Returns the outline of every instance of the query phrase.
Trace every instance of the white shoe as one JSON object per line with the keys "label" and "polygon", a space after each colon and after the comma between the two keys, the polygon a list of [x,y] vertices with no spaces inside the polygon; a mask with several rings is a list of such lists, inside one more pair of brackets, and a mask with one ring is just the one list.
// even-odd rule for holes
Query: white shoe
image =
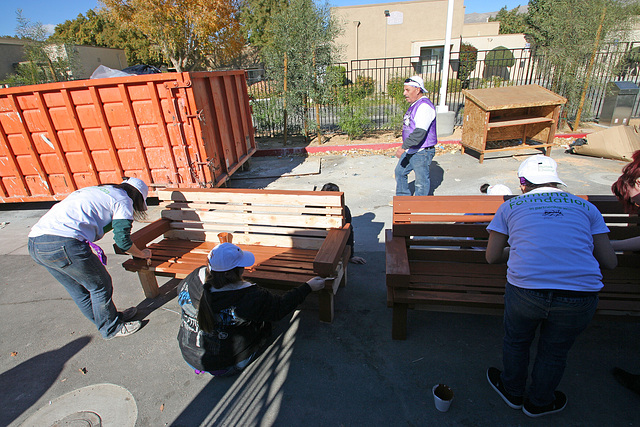
{"label": "white shoe", "polygon": [[122,337],[130,335],[136,333],[140,329],[142,325],[142,321],[134,321],[130,322],[125,322],[121,324],[120,329],[110,338],[117,337]]}

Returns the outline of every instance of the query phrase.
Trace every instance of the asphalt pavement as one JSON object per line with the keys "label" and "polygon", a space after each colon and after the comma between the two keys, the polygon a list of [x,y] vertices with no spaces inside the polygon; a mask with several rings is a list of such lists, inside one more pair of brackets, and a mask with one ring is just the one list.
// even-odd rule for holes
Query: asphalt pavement
{"label": "asphalt pavement", "polygon": [[[114,301],[120,309],[137,305],[145,327],[132,336],[104,341],[91,323],[83,317],[62,286],[27,256],[27,233],[51,204],[0,205],[0,425],[51,425],[57,421],[88,425],[106,425],[167,426],[383,426],[408,425],[522,426],[537,425],[591,426],[640,424],[640,397],[620,386],[609,372],[614,365],[640,373],[640,322],[594,320],[573,347],[560,388],[570,399],[565,411],[536,421],[506,406],[488,384],[484,375],[488,366],[501,366],[502,317],[410,310],[407,341],[391,341],[391,309],[386,306],[385,268],[383,232],[391,223],[391,202],[394,191],[394,156],[347,153],[327,155],[253,157],[250,169],[234,174],[229,187],[311,190],[331,181],[339,185],[352,212],[356,241],[355,252],[367,260],[367,265],[349,265],[348,284],[335,297],[335,320],[331,325],[317,321],[317,300],[313,294],[290,316],[278,323],[274,344],[242,374],[227,379],[195,374],[183,361],[176,341],[179,319],[174,280],[160,279],[161,295],[153,300],[145,299],[137,277],[120,267],[127,257],[113,254],[110,235],[99,242],[109,256],[108,269],[114,280]],[[482,183],[505,184],[517,193],[517,165],[535,150],[489,154],[481,165],[474,156],[452,152],[436,156],[431,169],[434,195],[478,194]],[[625,162],[566,154],[562,149],[554,149],[551,156],[559,163],[559,174],[574,194],[608,194]],[[448,413],[436,411],[431,388],[441,382],[451,387],[455,395]],[[150,219],[158,215],[159,208],[151,206]]]}

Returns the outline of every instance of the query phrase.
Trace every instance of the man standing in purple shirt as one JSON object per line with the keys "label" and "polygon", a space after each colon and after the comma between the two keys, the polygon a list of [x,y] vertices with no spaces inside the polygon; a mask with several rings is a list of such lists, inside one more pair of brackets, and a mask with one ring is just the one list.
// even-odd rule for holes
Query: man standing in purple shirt
{"label": "man standing in purple shirt", "polygon": [[422,78],[418,76],[413,76],[405,80],[403,93],[405,98],[410,104],[409,108],[404,116],[402,133],[403,143],[397,150],[396,157],[400,158],[395,169],[396,189],[396,196],[411,196],[408,184],[408,174],[413,170],[415,174],[415,196],[428,195],[430,190],[430,165],[435,153],[435,146],[437,142],[436,121],[436,113],[433,103],[425,96],[426,92]]}

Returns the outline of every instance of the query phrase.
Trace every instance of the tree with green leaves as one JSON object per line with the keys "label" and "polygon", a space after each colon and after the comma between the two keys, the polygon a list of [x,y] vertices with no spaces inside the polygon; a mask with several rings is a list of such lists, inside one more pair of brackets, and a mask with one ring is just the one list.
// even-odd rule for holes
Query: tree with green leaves
{"label": "tree with green leaves", "polygon": [[267,37],[268,27],[271,21],[272,16],[288,6],[288,0],[245,0],[242,6],[241,13],[241,21],[247,31],[249,44],[259,49],[270,43]]}
{"label": "tree with green leaves", "polygon": [[23,43],[25,60],[17,66],[16,73],[7,77],[5,82],[14,85],[26,85],[65,81],[70,80],[79,71],[77,57],[72,46],[55,43],[49,40],[49,35],[43,25],[39,22],[33,23],[23,16],[22,9],[17,9],[17,35]]}
{"label": "tree with green leaves", "polygon": [[513,34],[526,33],[528,28],[526,20],[527,15],[523,13],[519,13],[519,7],[509,10],[504,6],[499,11],[495,17],[490,17],[489,22],[499,21],[500,23],[499,34]]}
{"label": "tree with green leaves", "polygon": [[68,20],[61,24],[57,25],[51,39],[62,43],[124,49],[129,65],[144,64],[159,66],[163,64],[162,56],[159,50],[152,45],[147,37],[135,28],[124,28],[105,13],[88,10],[85,15],[80,14],[73,20]]}
{"label": "tree with green leaves", "polygon": [[320,5],[311,0],[290,0],[289,5],[275,13],[265,31],[265,40],[269,40],[262,50],[261,54],[266,66],[267,74],[276,84],[283,97],[283,106],[286,115],[299,115],[307,129],[307,120],[305,108],[309,99],[318,104],[323,103],[330,95],[331,89],[337,85],[328,78],[336,73],[326,73],[327,68],[336,62],[337,52],[333,41],[341,30],[332,17],[327,3]]}
{"label": "tree with green leaves", "polygon": [[594,60],[599,45],[604,40],[623,39],[633,23],[633,12],[637,6],[637,0],[530,0],[527,21],[529,28],[527,36],[535,53],[539,53],[546,63],[538,62],[539,69],[552,70],[548,73],[552,78],[552,90],[562,93],[568,100],[567,108],[571,111],[580,110],[592,71],[598,67],[608,67],[609,64]]}
{"label": "tree with green leaves", "polygon": [[226,63],[238,56],[245,45],[245,34],[239,20],[240,8],[240,0],[101,0],[110,15],[119,25],[132,30],[137,30],[146,36],[153,45],[157,46],[165,59],[179,72],[200,70]]}
{"label": "tree with green leaves", "polygon": [[466,81],[473,72],[475,71],[477,63],[478,49],[472,45],[468,43],[463,42],[460,47],[459,62],[458,72],[457,77],[460,81]]}

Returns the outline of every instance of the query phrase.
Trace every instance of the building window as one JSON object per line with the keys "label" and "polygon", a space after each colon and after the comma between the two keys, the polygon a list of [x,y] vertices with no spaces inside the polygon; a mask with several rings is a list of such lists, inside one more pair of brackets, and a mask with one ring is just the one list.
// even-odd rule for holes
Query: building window
{"label": "building window", "polygon": [[422,74],[438,73],[442,71],[442,65],[444,53],[444,46],[435,46],[433,47],[421,47],[420,52],[420,66],[421,70],[416,70]]}

